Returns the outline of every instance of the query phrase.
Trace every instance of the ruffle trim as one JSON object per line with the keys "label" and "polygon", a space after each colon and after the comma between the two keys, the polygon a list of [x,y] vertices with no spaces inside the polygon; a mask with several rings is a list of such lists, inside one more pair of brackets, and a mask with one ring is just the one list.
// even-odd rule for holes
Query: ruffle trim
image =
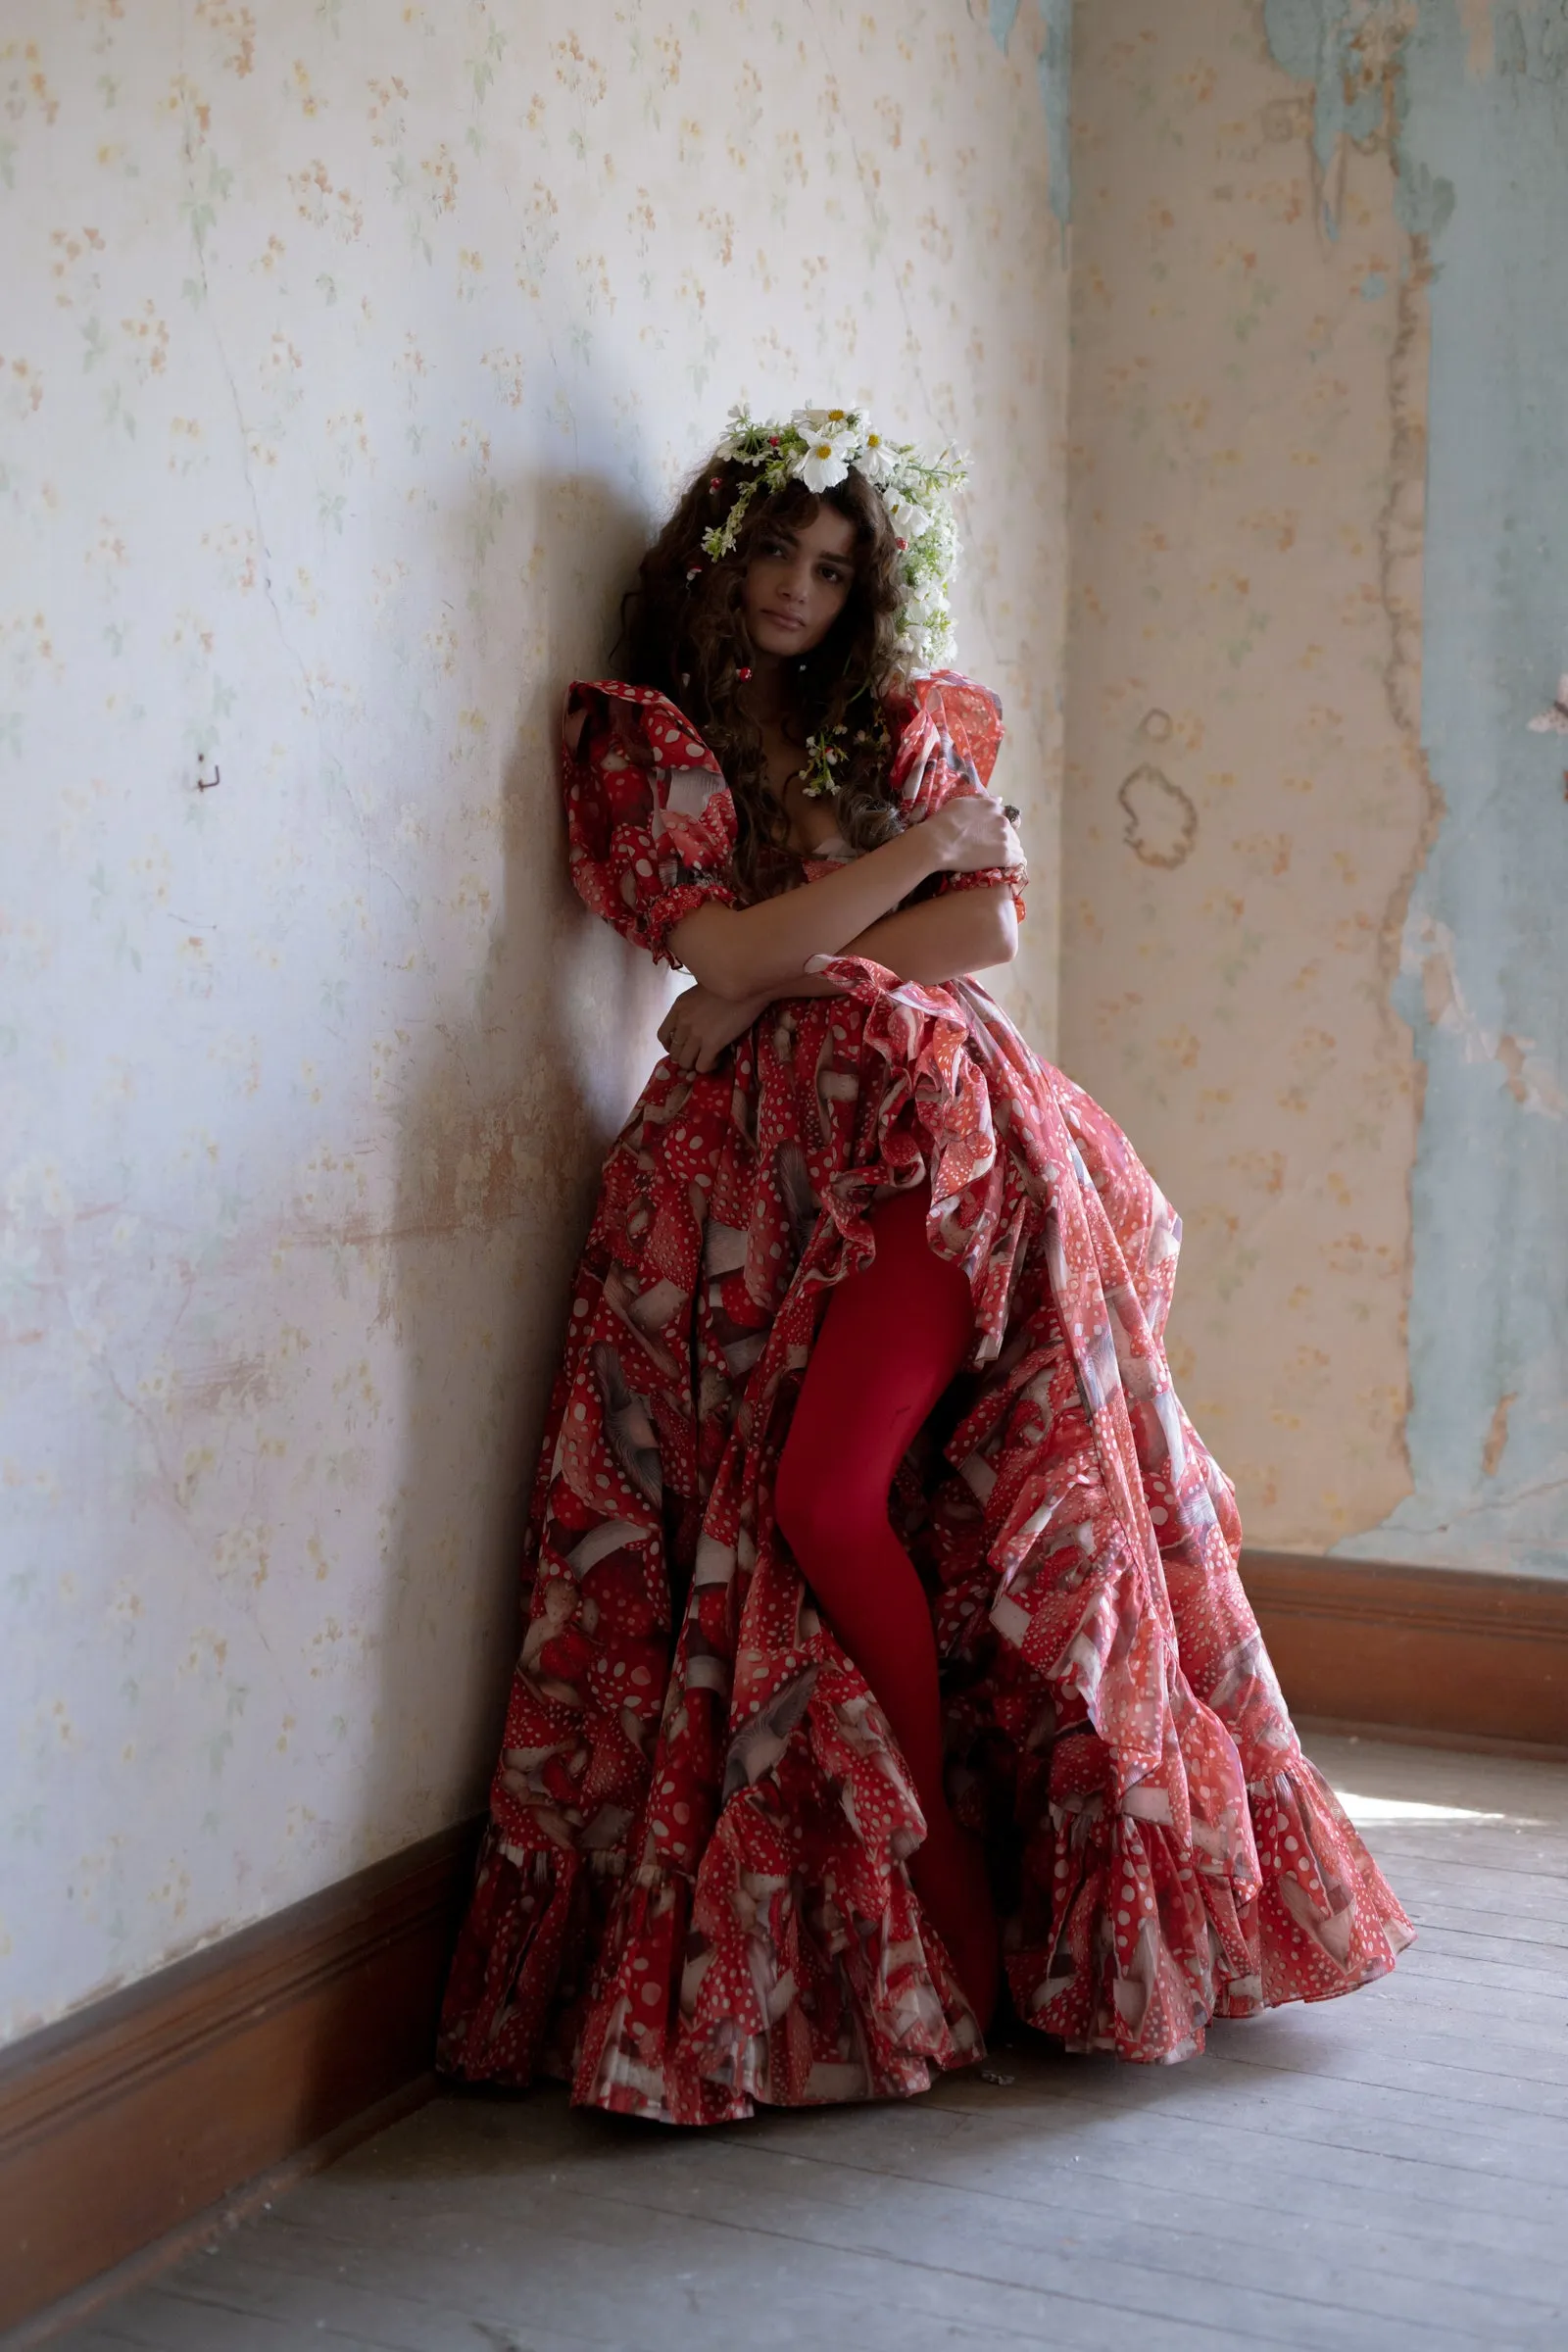
{"label": "ruffle trim", "polygon": [[[835,1280],[871,1262],[875,1244],[865,1214],[880,1186],[930,1183],[927,1239],[934,1251],[962,1265],[971,1287],[977,1333],[972,1361],[980,1366],[999,1353],[1005,1334],[1026,1228],[1021,1208],[1004,1225],[1005,1188],[1002,1152],[984,1062],[990,1044],[954,991],[901,980],[871,958],[844,956],[814,961],[849,996],[866,1004],[861,1051],[878,1055],[887,1067],[877,1110],[877,1152],[869,1163],[845,1170],[828,1187],[824,1205],[846,1248],[818,1269],[818,1279]],[[965,992],[977,1006],[989,1009],[989,1001],[971,983]]]}
{"label": "ruffle trim", "polygon": [[1073,2052],[1108,2052],[1137,2063],[1169,2063],[1201,2052],[1210,2020],[1247,2018],[1289,2002],[1322,2000],[1349,1992],[1389,1973],[1414,1934],[1324,1782],[1303,1756],[1246,1792],[1260,1877],[1250,1886],[1197,1841],[1185,1848],[1167,1821],[1141,1809],[1137,1788],[1114,1807],[1110,1752],[1086,1724],[1079,1735],[1063,1734],[1052,1762],[1050,1808],[1024,1862],[1029,1880],[1051,1892],[1051,1924],[1044,1937],[1017,1940],[1004,1960],[1013,2002],[1023,2023],[1059,2038]]}
{"label": "ruffle trim", "polygon": [[587,1999],[572,1984],[591,1910],[601,1908],[591,1859],[564,1852],[513,1858],[492,1832],[449,1992],[439,2062],[451,2074],[522,2085],[537,2072],[569,2076],[576,2102],[669,2123],[697,2125],[744,2119],[758,2104],[807,2105],[911,2095],[983,2053],[980,2033],[946,1949],[923,1916],[903,1865],[924,1837],[924,1822],[882,1716],[855,1669],[824,1633],[808,1644],[809,1690],[796,1736],[768,1770],[728,1796],[695,1876],[652,1859],[614,1903]]}
{"label": "ruffle trim", "polygon": [[1007,1563],[988,1622],[1026,1666],[1042,1699],[1031,1734],[1050,1756],[1023,1857],[1024,1901],[1004,1960],[1019,2018],[1079,2051],[1106,2051],[1143,2063],[1175,2061],[1201,2050],[1207,2022],[1346,1993],[1386,1974],[1415,1933],[1327,1785],[1301,1751],[1254,1632],[1228,1653],[1229,1698],[1235,1732],[1194,1692],[1173,1655],[1143,1561],[1113,1540],[1091,1564],[1069,1547],[1075,1530],[1093,1523],[1097,1463],[1089,1446],[1063,1457],[1044,1497],[1034,1489],[1014,1500],[990,1548],[989,1586],[995,1591],[997,1559]]}

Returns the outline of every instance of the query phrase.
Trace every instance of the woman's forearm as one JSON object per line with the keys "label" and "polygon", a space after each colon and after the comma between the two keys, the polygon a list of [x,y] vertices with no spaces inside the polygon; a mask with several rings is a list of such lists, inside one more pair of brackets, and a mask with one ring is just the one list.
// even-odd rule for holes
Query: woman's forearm
{"label": "woman's forearm", "polygon": [[917,825],[820,879],[740,910],[709,903],[673,928],[669,936],[670,953],[711,993],[734,1001],[796,994],[807,964],[814,956],[838,954],[894,911],[938,866],[924,824]]}
{"label": "woman's forearm", "polygon": [[[1003,887],[952,894],[904,908],[872,924],[838,952],[867,957],[892,970],[900,979],[933,985],[1011,961],[1017,947],[1017,914],[1010,890]],[[773,1002],[843,994],[839,984],[823,974],[803,974],[774,989],[755,992],[749,1000],[757,1015]]]}
{"label": "woman's forearm", "polygon": [[[867,956],[893,970],[900,979],[931,984],[961,977],[1011,959],[1017,945],[1017,917],[1011,892],[1005,889],[969,891],[932,900],[884,917],[854,939],[839,953]],[[840,984],[824,974],[802,973],[782,986],[754,992],[743,1001],[748,1026],[775,1003],[842,995]]]}
{"label": "woman's forearm", "polygon": [[1017,950],[1017,913],[1011,891],[1004,886],[956,892],[927,900],[880,918],[848,944],[843,953],[867,956],[893,970],[903,980],[932,984],[962,977],[1011,960]]}

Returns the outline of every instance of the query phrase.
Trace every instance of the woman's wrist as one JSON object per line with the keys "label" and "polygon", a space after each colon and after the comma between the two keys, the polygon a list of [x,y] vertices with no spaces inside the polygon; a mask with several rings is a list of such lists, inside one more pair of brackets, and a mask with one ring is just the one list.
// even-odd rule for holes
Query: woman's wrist
{"label": "woman's wrist", "polygon": [[874,855],[890,858],[896,856],[909,875],[900,899],[942,867],[925,822],[917,822],[880,848]]}

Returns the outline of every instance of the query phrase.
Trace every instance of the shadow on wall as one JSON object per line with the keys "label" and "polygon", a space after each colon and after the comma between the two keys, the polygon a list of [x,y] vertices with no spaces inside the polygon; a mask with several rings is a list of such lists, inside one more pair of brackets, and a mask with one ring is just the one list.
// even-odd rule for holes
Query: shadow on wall
{"label": "shadow on wall", "polygon": [[[508,506],[519,523],[493,557],[490,577],[522,580],[533,638],[523,648],[504,625],[492,659],[521,680],[511,753],[490,821],[501,824],[500,894],[482,965],[451,970],[437,954],[427,1017],[399,1117],[396,1227],[383,1253],[379,1317],[392,1325],[402,1373],[401,1468],[392,1522],[386,1529],[371,1809],[382,1851],[483,1806],[519,1637],[517,1600],[520,1548],[544,1414],[561,1348],[570,1279],[593,1210],[602,1159],[659,1052],[653,1033],[666,992],[650,964],[588,915],[569,886],[559,782],[560,707],[570,678],[603,670],[618,627],[618,603],[647,538],[646,517],[610,482],[575,474],[519,485]],[[506,709],[506,679],[496,678],[487,708]]]}

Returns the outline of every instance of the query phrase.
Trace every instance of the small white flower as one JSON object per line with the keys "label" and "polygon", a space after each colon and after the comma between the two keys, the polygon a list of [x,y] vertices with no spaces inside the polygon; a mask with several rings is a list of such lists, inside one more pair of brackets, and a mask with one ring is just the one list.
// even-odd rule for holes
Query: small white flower
{"label": "small white flower", "polygon": [[885,437],[871,429],[863,434],[860,450],[856,461],[857,465],[872,483],[880,487],[888,483],[894,471],[896,459]]}
{"label": "small white flower", "polygon": [[886,492],[884,500],[896,535],[911,544],[922,537],[929,528],[932,520],[931,513],[910,497],[897,490]]}
{"label": "small white flower", "polygon": [[860,419],[856,412],[839,408],[806,408],[796,412],[791,420],[793,426],[807,442],[822,439],[845,442],[858,441]]}
{"label": "small white flower", "polygon": [[841,442],[822,433],[808,438],[806,450],[795,462],[793,471],[811,492],[818,494],[842,482],[850,471],[850,461]]}

